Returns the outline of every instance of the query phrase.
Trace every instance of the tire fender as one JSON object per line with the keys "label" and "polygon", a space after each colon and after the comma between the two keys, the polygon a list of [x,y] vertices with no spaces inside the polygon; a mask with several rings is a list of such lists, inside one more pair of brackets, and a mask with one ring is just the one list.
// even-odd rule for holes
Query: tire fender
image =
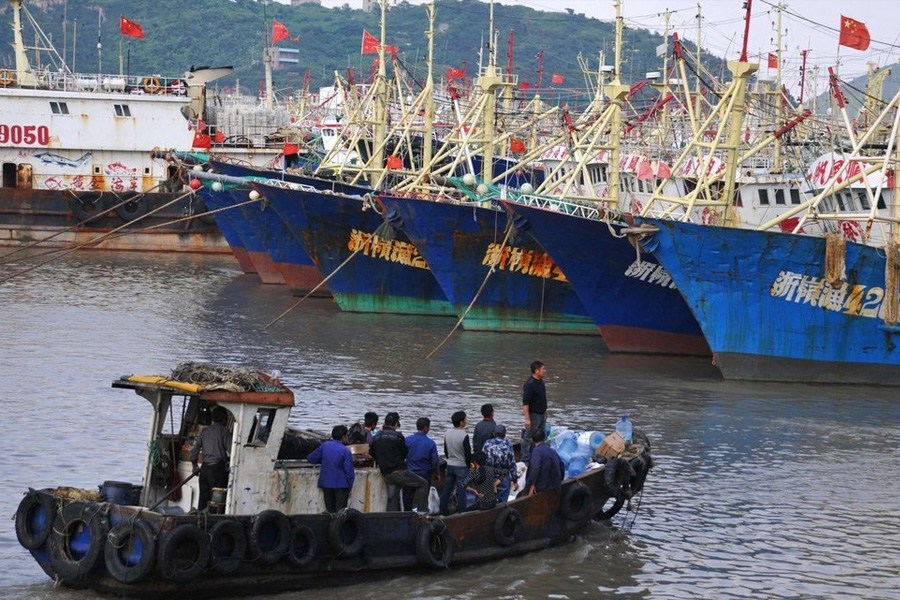
{"label": "tire fender", "polygon": [[290,546],[287,556],[289,563],[296,567],[304,567],[308,565],[315,559],[318,547],[318,541],[315,534],[311,528],[305,525],[298,525],[292,528],[290,539]]}
{"label": "tire fender", "polygon": [[15,528],[18,541],[24,547],[29,550],[35,550],[43,546],[50,536],[57,511],[57,504],[55,499],[48,494],[30,490],[21,501],[17,510],[15,520]]}
{"label": "tire fender", "polygon": [[261,512],[254,518],[250,532],[250,546],[253,557],[265,564],[273,564],[284,558],[290,548],[291,540],[291,528],[289,518],[278,510],[270,509]]}
{"label": "tire fender", "polygon": [[515,543],[516,539],[521,528],[522,521],[521,514],[515,509],[505,505],[499,512],[494,522],[493,529],[494,538],[499,545],[504,546],[510,546]]}
{"label": "tire fender", "polygon": [[365,542],[365,518],[357,509],[347,508],[340,511],[335,515],[329,524],[328,533],[330,545],[338,556],[346,558],[356,556],[361,553]]}
{"label": "tire fender", "polygon": [[228,519],[221,520],[214,524],[210,530],[210,567],[220,573],[227,574],[235,572],[241,565],[246,556],[248,544],[247,537],[244,527],[239,521]]}
{"label": "tire fender", "polygon": [[560,511],[564,518],[571,521],[582,521],[588,519],[591,515],[593,508],[593,502],[590,490],[584,483],[577,481],[570,484],[563,492],[560,502]]}
{"label": "tire fender", "polygon": [[104,557],[106,569],[116,580],[122,583],[135,583],[145,578],[152,570],[155,564],[156,554],[156,533],[150,524],[143,520],[135,518],[121,521],[113,526],[106,538]]}
{"label": "tire fender", "polygon": [[170,580],[183,583],[195,579],[205,571],[210,557],[210,541],[207,533],[194,524],[186,523],[175,527],[161,536],[157,558],[157,562],[164,577]]}
{"label": "tire fender", "polygon": [[64,506],[55,517],[48,545],[50,564],[60,579],[67,582],[79,580],[92,573],[99,563],[103,555],[106,536],[109,530],[108,520],[96,504],[83,502],[73,502]]}
{"label": "tire fender", "polygon": [[427,520],[422,522],[416,533],[415,547],[417,559],[423,566],[435,568],[448,568],[452,562],[454,551],[454,539],[445,523],[441,520]]}

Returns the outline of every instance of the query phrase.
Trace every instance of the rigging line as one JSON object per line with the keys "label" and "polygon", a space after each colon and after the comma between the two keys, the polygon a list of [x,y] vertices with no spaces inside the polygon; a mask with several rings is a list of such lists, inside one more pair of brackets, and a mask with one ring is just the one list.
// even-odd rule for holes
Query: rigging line
{"label": "rigging line", "polygon": [[305,295],[267,324],[263,329],[268,329],[283,318],[292,311],[310,296],[324,285],[336,274],[365,248],[365,245],[361,245],[325,278],[311,290],[305,294]]}
{"label": "rigging line", "polygon": [[69,248],[61,249],[57,249],[41,254],[39,257],[54,255],[44,261],[33,265],[32,266],[13,273],[0,279],[0,285],[13,278],[29,272],[52,262],[55,258],[67,255],[81,249],[100,242],[106,239],[127,227],[131,224],[149,216],[156,212],[160,211],[190,195],[194,191],[191,191],[147,213],[138,219],[136,219],[130,223],[126,223],[106,233],[85,242]]}
{"label": "rigging line", "polygon": [[[116,192],[109,192],[120,200],[120,202],[83,221],[54,233],[46,237],[34,241],[0,256],[0,265],[6,264],[9,257],[47,242],[59,236],[69,232],[81,226],[102,216],[106,215],[129,202],[133,202],[139,199],[147,193],[152,191],[161,185],[161,183],[153,187],[132,197],[123,200]],[[78,196],[70,189],[68,190],[78,201]],[[28,259],[39,257],[43,255],[28,257]],[[101,199],[103,193],[101,191]]]}
{"label": "rigging line", "polygon": [[[830,26],[824,24],[799,14],[792,11],[786,8],[781,8],[782,12],[804,21],[838,34],[840,33],[840,29]],[[870,36],[870,42],[875,43],[892,48],[898,48],[898,46],[894,44],[878,40]],[[774,7],[778,6],[769,0],[759,0],[764,4]]]}
{"label": "rigging line", "polygon": [[508,241],[513,230],[512,220],[510,219],[507,227],[507,231],[500,248],[493,261],[484,279],[472,300],[449,333],[425,358],[429,359],[439,350],[440,350],[458,329],[481,294],[491,276],[495,271],[500,259],[500,256]]}

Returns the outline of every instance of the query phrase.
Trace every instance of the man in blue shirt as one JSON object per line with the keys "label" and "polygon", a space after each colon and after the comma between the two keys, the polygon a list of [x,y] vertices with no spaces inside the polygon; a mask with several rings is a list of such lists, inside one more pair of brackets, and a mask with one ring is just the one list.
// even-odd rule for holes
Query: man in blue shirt
{"label": "man in blue shirt", "polygon": [[529,495],[542,491],[560,488],[564,478],[565,466],[556,451],[550,446],[544,443],[546,432],[542,429],[534,432],[533,436],[534,446],[526,475],[525,488]]}
{"label": "man in blue shirt", "polygon": [[[436,471],[440,464],[436,443],[428,435],[430,428],[430,419],[426,417],[420,417],[416,423],[417,431],[405,438],[408,450],[407,459],[407,466],[409,471],[423,478],[430,484]],[[403,488],[403,499],[405,508],[411,506],[413,492],[412,488]]]}
{"label": "man in blue shirt", "polygon": [[349,496],[355,477],[351,451],[344,445],[347,439],[348,429],[344,424],[333,427],[332,439],[326,441],[310,453],[307,459],[311,464],[321,464],[318,481],[318,485],[323,491],[326,509],[330,513],[335,513],[347,506]]}

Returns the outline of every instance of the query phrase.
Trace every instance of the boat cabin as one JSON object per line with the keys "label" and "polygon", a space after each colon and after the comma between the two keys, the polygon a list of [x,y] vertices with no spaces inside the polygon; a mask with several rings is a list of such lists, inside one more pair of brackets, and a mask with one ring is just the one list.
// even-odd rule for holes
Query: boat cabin
{"label": "boat cabin", "polygon": [[[139,504],[165,514],[182,515],[198,509],[199,481],[192,474],[191,450],[200,432],[211,423],[212,410],[217,406],[224,408],[228,416],[226,426],[231,434],[229,481],[224,499],[220,498],[215,512],[231,515],[252,515],[273,507],[286,514],[315,514],[325,511],[324,501],[317,485],[319,468],[304,459],[326,436],[288,428],[288,421],[294,402],[293,392],[266,373],[254,373],[256,380],[251,391],[240,391],[232,384],[221,382],[202,384],[185,383],[158,376],[125,376],[113,382],[113,387],[131,389],[150,402],[153,412],[148,437],[148,450],[144,464]],[[384,511],[387,500],[387,491],[379,470],[369,465],[356,468],[356,478],[348,505],[362,512]]]}

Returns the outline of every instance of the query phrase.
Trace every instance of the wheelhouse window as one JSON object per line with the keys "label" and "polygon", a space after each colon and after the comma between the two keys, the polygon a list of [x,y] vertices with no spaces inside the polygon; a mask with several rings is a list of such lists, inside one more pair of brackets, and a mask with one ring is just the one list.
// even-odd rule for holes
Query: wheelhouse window
{"label": "wheelhouse window", "polygon": [[761,206],[765,206],[769,205],[768,189],[764,188],[758,189],[759,203]]}
{"label": "wheelhouse window", "polygon": [[775,205],[785,205],[784,191],[781,187],[775,190]]}
{"label": "wheelhouse window", "polygon": [[66,102],[61,102],[51,101],[50,104],[52,114],[61,114],[66,115],[70,113]]}
{"label": "wheelhouse window", "polygon": [[259,446],[265,446],[271,432],[275,417],[276,409],[260,408],[255,416],[247,442],[248,445]]}
{"label": "wheelhouse window", "polygon": [[114,109],[117,117],[132,117],[129,106],[124,104],[114,104]]}
{"label": "wheelhouse window", "polygon": [[791,203],[793,205],[799,205],[801,202],[800,191],[794,187],[789,190]]}

